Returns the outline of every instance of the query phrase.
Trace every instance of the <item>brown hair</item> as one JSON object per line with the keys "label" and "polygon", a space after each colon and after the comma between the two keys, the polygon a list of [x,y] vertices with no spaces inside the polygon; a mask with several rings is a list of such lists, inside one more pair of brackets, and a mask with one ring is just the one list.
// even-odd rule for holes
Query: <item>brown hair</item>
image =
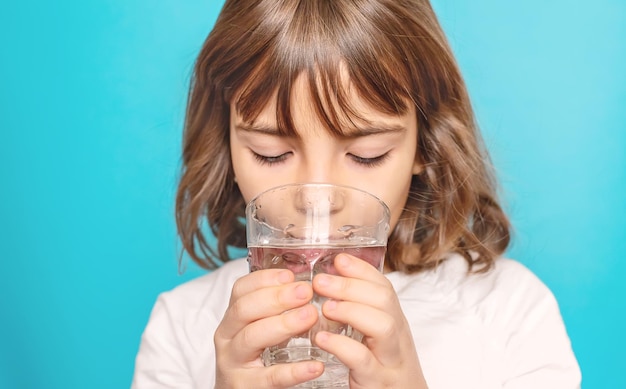
{"label": "brown hair", "polygon": [[[277,119],[279,130],[286,134],[294,134],[290,108],[291,87],[299,75],[306,73],[318,114],[333,134],[342,135],[339,117],[357,118],[341,85],[340,65],[346,69],[351,83],[369,104],[386,113],[401,115],[408,109],[407,102],[415,104],[418,124],[418,149],[416,157],[424,170],[413,178],[405,209],[389,240],[386,265],[391,270],[414,272],[434,267],[451,252],[459,252],[477,270],[487,270],[509,244],[509,222],[497,201],[494,175],[475,122],[465,85],[448,43],[428,0],[227,0],[197,59],[190,89],[184,135],[183,172],[176,199],[176,220],[184,248],[200,266],[212,269],[229,260],[228,247],[245,247],[244,202],[234,179],[229,147],[229,122],[231,101],[245,120],[253,120],[271,99],[277,96]],[[217,250],[212,247],[203,230],[206,221],[217,240]]]}

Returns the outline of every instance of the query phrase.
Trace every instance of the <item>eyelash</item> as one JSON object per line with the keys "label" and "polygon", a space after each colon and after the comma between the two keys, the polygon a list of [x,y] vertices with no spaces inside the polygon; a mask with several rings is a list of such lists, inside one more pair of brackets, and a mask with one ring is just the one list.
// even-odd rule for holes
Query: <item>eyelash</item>
{"label": "eyelash", "polygon": [[[388,152],[379,156],[370,158],[361,157],[353,154],[349,154],[350,158],[356,163],[363,166],[368,167],[375,167],[381,165],[389,156]],[[261,165],[265,165],[270,166],[278,164],[284,162],[290,153],[290,152],[275,156],[267,156],[261,155],[257,153],[253,153],[254,157]]]}
{"label": "eyelash", "polygon": [[281,163],[282,162],[286,159],[289,153],[284,153],[280,155],[276,156],[266,156],[258,154],[253,152],[254,158],[262,165],[266,165],[270,166]]}
{"label": "eyelash", "polygon": [[358,164],[362,165],[366,167],[375,167],[380,165],[385,162],[385,160],[389,157],[389,153],[388,152],[379,156],[370,158],[359,157],[359,156],[350,153],[350,157]]}

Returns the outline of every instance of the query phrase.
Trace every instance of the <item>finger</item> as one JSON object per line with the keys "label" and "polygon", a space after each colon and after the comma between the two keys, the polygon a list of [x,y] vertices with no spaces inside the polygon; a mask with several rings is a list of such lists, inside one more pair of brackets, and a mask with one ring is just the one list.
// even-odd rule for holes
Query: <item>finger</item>
{"label": "finger", "polygon": [[279,315],[266,318],[254,322],[246,326],[232,338],[229,347],[231,355],[231,360],[236,363],[247,363],[257,358],[265,348],[283,342],[289,338],[307,332],[315,323],[318,319],[317,309],[312,304],[307,304],[299,308],[284,313]]}
{"label": "finger", "polygon": [[404,317],[395,317],[386,312],[367,305],[344,301],[328,300],[322,307],[323,315],[331,320],[351,325],[355,329],[363,334],[364,338],[363,342],[368,349],[370,349],[380,363],[386,365],[399,365],[406,356],[416,357],[414,344],[409,326]]}
{"label": "finger", "polygon": [[346,301],[329,300],[324,303],[322,307],[323,315],[327,318],[336,322],[349,324],[355,329],[362,333],[365,337],[375,339],[377,343],[395,343],[394,339],[397,337],[398,328],[396,322],[392,316],[385,312],[370,306]]}
{"label": "finger", "polygon": [[[409,351],[406,347],[397,348],[395,360],[391,363],[380,360],[379,356],[367,345],[345,336],[323,331],[316,334],[315,343],[321,348],[337,357],[350,371],[350,387],[365,388],[387,388],[426,387],[415,349],[411,342]],[[397,374],[404,369],[408,369],[408,375],[403,377]]]}
{"label": "finger", "polygon": [[264,388],[288,388],[313,379],[318,377],[324,372],[324,366],[322,362],[316,361],[305,361],[293,363],[276,365],[266,368],[262,368],[262,374],[256,369],[251,370],[247,381],[251,384],[245,387]]}
{"label": "finger", "polygon": [[232,338],[248,324],[266,317],[274,316],[303,305],[309,302],[313,295],[312,288],[308,282],[296,282],[289,284],[262,288],[244,295],[233,301],[226,312],[219,327],[220,335],[225,338]]}
{"label": "finger", "polygon": [[324,331],[321,331],[316,334],[315,339],[316,344],[321,348],[337,357],[343,364],[347,366],[350,371],[376,371],[380,366],[380,364],[371,351],[363,344],[351,338],[345,336]]}
{"label": "finger", "polygon": [[365,344],[373,353],[378,361],[386,365],[395,365],[401,363],[406,351],[413,354],[415,350],[411,332],[404,316],[399,311],[394,316],[393,312],[368,305],[349,301],[328,300],[322,306],[323,315],[333,321],[348,324],[363,334]]}
{"label": "finger", "polygon": [[232,289],[230,302],[239,298],[256,290],[261,289],[266,287],[277,286],[293,282],[295,278],[293,272],[283,269],[265,269],[250,273],[238,279],[234,284]]}
{"label": "finger", "polygon": [[352,278],[341,276],[337,276],[326,274],[319,274],[314,277],[312,284],[314,291],[320,295],[333,299],[351,301],[375,307],[382,310],[398,310],[399,306],[395,292],[390,284],[386,283],[378,283],[356,278]]}
{"label": "finger", "polygon": [[355,256],[344,253],[340,253],[334,259],[333,264],[338,274],[347,277],[361,279],[383,285],[389,284],[383,273],[366,261]]}

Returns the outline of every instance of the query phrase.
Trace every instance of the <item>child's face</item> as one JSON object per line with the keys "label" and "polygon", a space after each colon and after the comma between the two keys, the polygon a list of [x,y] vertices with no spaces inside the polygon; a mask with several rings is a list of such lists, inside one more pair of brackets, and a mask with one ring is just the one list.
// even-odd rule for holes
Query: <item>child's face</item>
{"label": "child's face", "polygon": [[300,76],[294,86],[292,105],[294,123],[300,139],[280,136],[275,133],[276,126],[276,100],[270,101],[253,123],[245,123],[232,104],[231,107],[230,130],[231,157],[238,185],[246,202],[261,192],[272,187],[291,183],[302,182],[328,183],[351,186],[370,192],[384,201],[391,209],[391,228],[395,227],[407,199],[412,175],[419,172],[420,166],[416,161],[417,127],[415,107],[411,104],[406,114],[399,116],[389,116],[372,108],[354,92],[350,93],[351,103],[370,124],[348,125],[358,134],[354,137],[338,138],[332,136],[320,121],[312,105],[306,80]]}

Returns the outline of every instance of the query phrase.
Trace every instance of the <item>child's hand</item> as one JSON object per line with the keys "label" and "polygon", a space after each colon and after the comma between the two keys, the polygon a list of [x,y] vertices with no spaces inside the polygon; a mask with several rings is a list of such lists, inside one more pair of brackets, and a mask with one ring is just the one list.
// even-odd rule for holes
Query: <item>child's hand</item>
{"label": "child's hand", "polygon": [[318,346],[333,354],[350,369],[350,389],[378,388],[427,388],[422,372],[408,323],[402,311],[394,289],[387,279],[371,265],[355,257],[340,253],[335,259],[335,267],[339,275],[318,274],[313,281],[313,288],[318,294],[331,298],[322,307],[324,316],[332,320],[349,324],[364,334],[363,344],[344,336],[323,332],[317,333],[316,340]]}
{"label": "child's hand", "polygon": [[279,343],[290,337],[307,331],[317,320],[317,312],[314,306],[308,303],[312,296],[312,288],[308,282],[294,282],[294,274],[288,270],[271,269],[257,271],[240,278],[235,284],[232,291],[229,306],[214,336],[216,352],[216,389],[227,388],[285,388],[315,378],[323,372],[323,363],[312,361],[277,365],[265,368],[259,356],[265,348]]}

